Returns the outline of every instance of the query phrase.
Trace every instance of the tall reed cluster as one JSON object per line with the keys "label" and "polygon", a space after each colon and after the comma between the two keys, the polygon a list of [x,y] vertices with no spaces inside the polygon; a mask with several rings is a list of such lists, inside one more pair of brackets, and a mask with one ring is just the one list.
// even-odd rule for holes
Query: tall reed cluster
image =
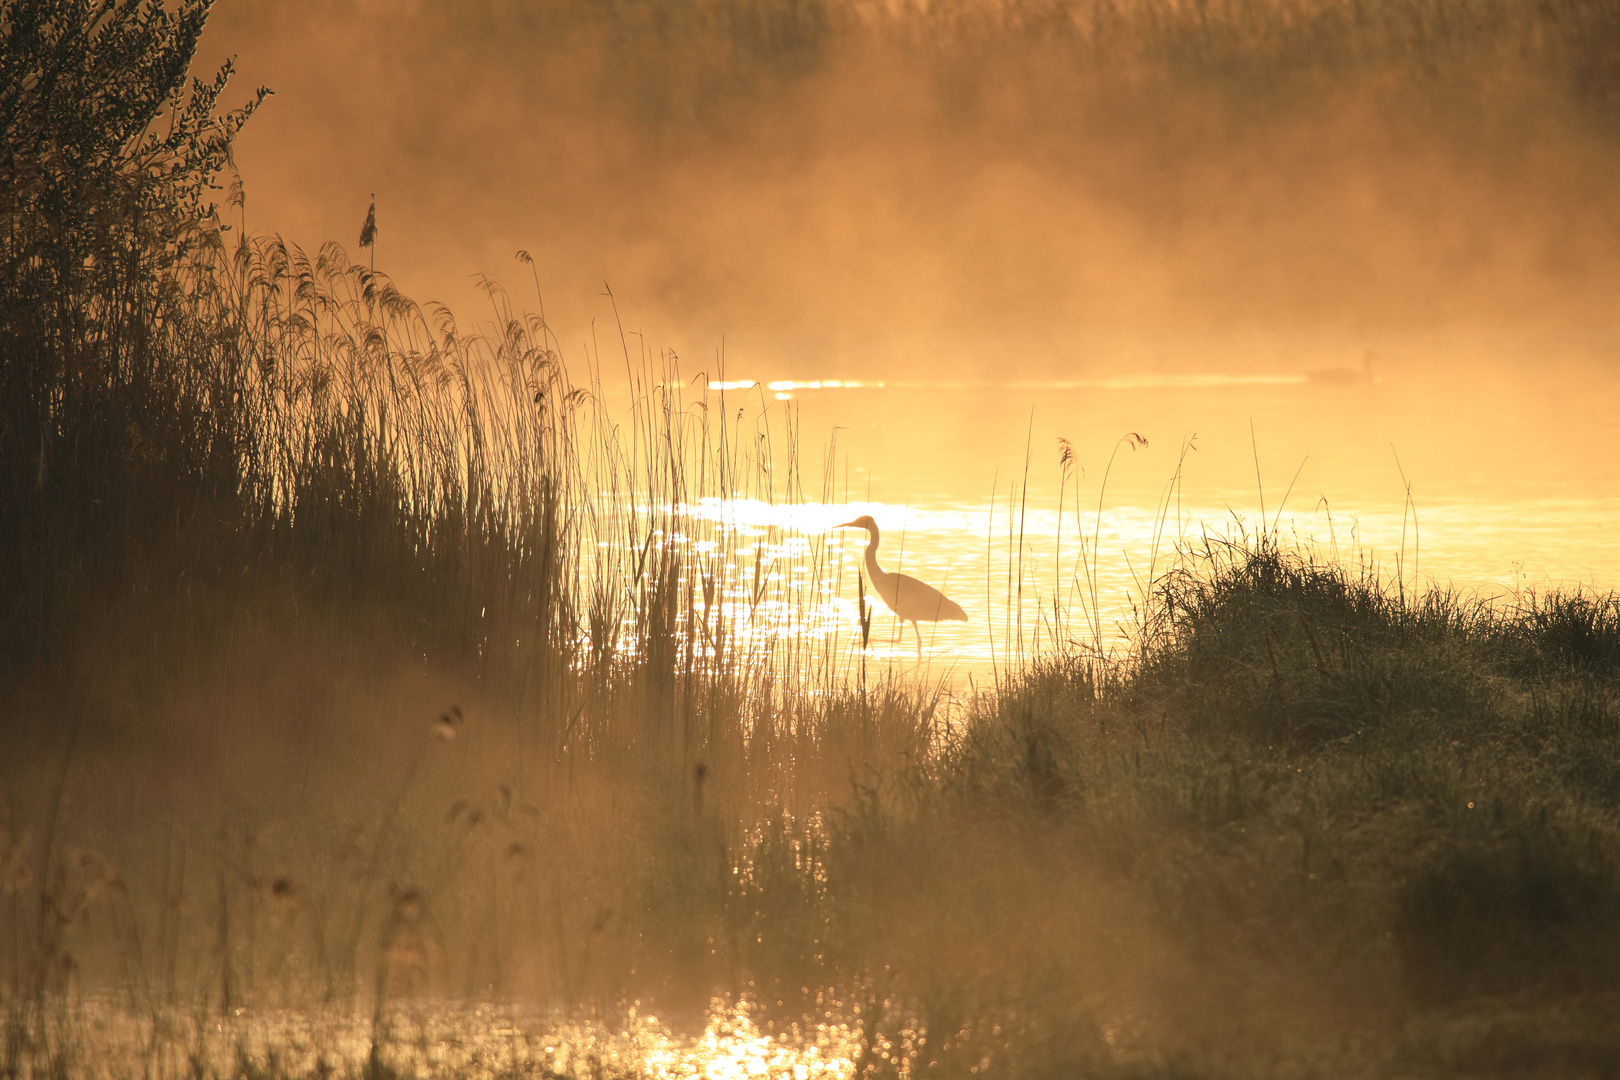
{"label": "tall reed cluster", "polygon": [[[605,391],[600,354],[584,358],[585,380],[573,381],[544,318],[517,313],[492,283],[493,322],[485,333],[463,333],[447,310],[424,310],[330,243],[313,258],[277,239],[244,237],[229,224],[243,198],[236,182],[220,208],[207,199],[229,173],[230,141],[253,108],[215,115],[229,70],[180,94],[207,5],[167,10],[17,3],[7,10],[6,187],[3,424],[4,655],[15,671],[83,649],[95,613],[206,587],[242,603],[264,603],[268,591],[305,610],[372,612],[392,629],[400,652],[456,667],[501,687],[547,745],[601,734],[597,700],[581,701],[578,679],[588,668],[667,690],[680,678],[728,680],[770,656],[811,664],[785,636],[781,609],[804,608],[821,586],[821,554],[767,528],[753,545],[712,501],[802,497],[792,434],[764,439],[757,410],[696,378],[688,387],[674,359],[632,352],[622,330]],[[712,727],[703,711],[717,690],[684,689],[680,716],[663,715],[695,761]],[[609,399],[627,392],[632,406],[623,420]]]}
{"label": "tall reed cluster", "polygon": [[332,244],[312,257],[278,239],[245,237],[232,223],[243,196],[229,179],[231,140],[253,109],[218,112],[227,77],[184,86],[208,7],[19,3],[4,8],[5,223],[0,321],[1,636],[10,760],[43,766],[9,773],[3,836],[7,1072],[72,1053],[71,1024],[47,1006],[86,986],[122,985],[156,1045],[173,1047],[165,1009],[371,1003],[379,1039],[389,1000],[429,992],[607,1004],[643,994],[701,1012],[711,989],[733,982],[762,944],[741,929],[762,918],[756,877],[795,863],[820,796],[878,762],[921,753],[932,730],[929,702],[897,689],[829,699],[833,644],[796,631],[832,574],[818,542],[737,521],[728,504],[804,499],[792,431],[768,432],[757,408],[617,336],[617,351],[586,353],[576,382],[544,317],[518,313],[491,284],[492,326],[465,334],[446,310],[425,310]]}

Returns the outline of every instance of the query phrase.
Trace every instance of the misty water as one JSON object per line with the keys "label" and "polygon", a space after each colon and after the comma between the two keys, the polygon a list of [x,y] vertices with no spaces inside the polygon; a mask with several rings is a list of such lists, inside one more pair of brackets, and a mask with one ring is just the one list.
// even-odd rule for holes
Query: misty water
{"label": "misty water", "polygon": [[[852,1076],[859,1053],[859,1031],[833,1012],[779,1034],[760,1026],[746,1001],[714,1000],[706,1018],[684,1033],[631,1005],[610,1020],[574,1017],[511,1003],[465,1003],[453,1000],[427,1000],[385,1010],[373,1021],[346,1010],[255,1008],[204,1017],[182,1010],[152,1015],[130,1014],[117,999],[95,997],[78,1002],[76,1020],[90,1035],[89,1058],[117,1076],[115,1063],[146,1061],[149,1068],[209,1070],[228,1076],[245,1062],[266,1061],[291,1076],[358,1075],[494,1075],[568,1076],[576,1073],[729,1080],[761,1076],[790,1076],[798,1080]],[[152,1053],[163,1032],[188,1032],[188,1061]]]}
{"label": "misty water", "polygon": [[[1071,40],[930,15],[930,4],[783,6],[784,28],[806,12],[815,32],[748,40],[812,43],[804,56],[722,45],[727,5],[691,6],[656,35],[623,9],[612,33],[573,35],[568,5],[386,16],[365,3],[321,10],[325,33],[312,41],[301,19],[248,5],[221,8],[209,43],[241,58],[240,79],[275,84],[279,95],[242,137],[237,160],[250,184],[241,224],[304,242],[353,236],[374,193],[380,240],[371,254],[408,296],[445,302],[467,328],[490,315],[485,279],[502,282],[518,308],[543,309],[576,372],[630,340],[724,372],[779,440],[795,414],[806,490],[837,507],[733,506],[723,516],[837,544],[845,573],[814,581],[813,634],[845,633],[855,625],[861,534],[825,530],[864,511],[884,528],[881,562],[941,587],[974,618],[933,628],[930,656],[969,671],[988,669],[1055,599],[1096,601],[1091,634],[1117,642],[1133,601],[1178,541],[1264,526],[1411,580],[1508,596],[1514,589],[1613,584],[1614,386],[1606,380],[1614,275],[1610,152],[1521,85],[1496,49],[1486,69],[1508,89],[1476,109],[1416,87],[1413,108],[1353,79],[1278,94],[1272,82],[1243,83],[1229,117],[1204,80],[1120,38],[1093,55],[1086,32]],[[873,654],[916,658],[880,609]],[[1166,532],[1157,523],[1184,442],[1195,436]],[[1339,32],[1305,43],[1275,34],[1286,70]],[[1074,446],[1072,485],[1059,500],[1058,437]],[[1080,539],[1095,543],[1094,576],[1073,584]],[[1240,25],[1269,18],[1263,5],[1232,9]],[[1149,444],[1108,461],[1131,431]],[[830,451],[837,464],[823,491],[818,463]],[[1135,81],[1165,61],[1169,79]]]}
{"label": "misty water", "polygon": [[[1038,382],[730,378],[731,395],[763,410],[765,429],[796,423],[808,488],[816,487],[832,447],[831,505],[734,507],[739,522],[782,524],[808,538],[823,536],[843,566],[825,587],[830,602],[818,613],[822,631],[853,642],[857,624],[856,576],[867,534],[832,526],[869,512],[883,529],[878,562],[939,587],[969,612],[970,621],[924,627],[928,662],[982,678],[1019,649],[1053,645],[1052,598],[1071,611],[1056,643],[1090,645],[1120,648],[1136,624],[1133,612],[1155,576],[1177,566],[1179,551],[1216,539],[1274,530],[1325,559],[1368,568],[1405,588],[1441,586],[1504,604],[1553,589],[1613,588],[1620,559],[1620,489],[1609,447],[1620,434],[1614,386],[1490,378],[1437,380],[1373,367],[1276,371],[1120,372]],[[879,605],[869,654],[915,663],[915,638]],[[1575,391],[1589,403],[1577,425],[1557,418],[1564,396]],[[1072,463],[1064,470],[1059,439],[1073,447]],[[1093,599],[1099,619],[1087,625]]]}

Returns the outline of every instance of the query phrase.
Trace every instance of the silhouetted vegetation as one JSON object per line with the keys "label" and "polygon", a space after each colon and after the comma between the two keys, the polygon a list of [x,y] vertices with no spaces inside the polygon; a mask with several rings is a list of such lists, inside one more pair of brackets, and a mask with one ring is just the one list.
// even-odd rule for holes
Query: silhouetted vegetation
{"label": "silhouetted vegetation", "polygon": [[1241,0],[1190,5],[1167,0],[928,0],[709,0],[618,0],[607,3],[554,3],[515,10],[496,3],[476,4],[444,28],[446,35],[554,57],[596,55],[593,95],[623,103],[640,122],[684,139],[703,132],[726,138],[761,132],[738,121],[844,65],[873,61],[891,71],[899,63],[948,121],[972,124],[991,117],[1039,131],[1065,130],[1125,105],[1187,94],[1203,97],[1237,127],[1348,95],[1368,93],[1390,106],[1420,98],[1460,122],[1490,103],[1503,108],[1502,90],[1551,95],[1607,126],[1620,85],[1615,45],[1620,39],[1620,8],[1612,3],[1562,0],[1529,5],[1482,0],[1383,0],[1376,2]]}
{"label": "silhouetted vegetation", "polygon": [[[691,1025],[715,995],[750,998],[767,1035],[843,1019],[863,1075],[1529,1074],[1613,1070],[1620,946],[1620,600],[1576,591],[1487,603],[1287,549],[1273,535],[1208,541],[1155,582],[1128,653],[1053,652],[969,701],[897,681],[855,686],[836,680],[830,644],[754,632],[755,609],[807,604],[830,571],[817,547],[771,558],[695,508],[703,498],[802,498],[795,448],[743,428],[724,398],[669,390],[679,370],[622,347],[634,383],[630,419],[616,424],[597,381],[573,382],[544,319],[515,312],[497,288],[497,330],[471,336],[330,245],[313,258],[280,240],[231,233],[230,143],[251,110],[219,111],[226,80],[184,82],[208,6],[14,2],[0,6],[0,485],[0,667],[8,801],[0,802],[0,1075],[151,1075],[630,1074],[633,1061],[496,1033],[510,1059],[448,1058],[464,1035],[429,1036],[451,1004],[534,1002],[576,1048],[595,1038],[573,1015],[635,1033],[634,1002]],[[1460,1],[1434,6],[1236,5],[1197,19],[1157,5],[1088,7],[1093,44],[1128,33],[1217,70],[1234,40],[1292,55],[1396,43],[1510,40],[1529,16]],[[703,7],[773,67],[780,51],[811,59],[845,14],[808,4]],[[1073,6],[937,7],[893,20],[947,37],[977,18],[1026,27],[1079,26]],[[1539,6],[1552,45],[1577,57],[1612,24],[1606,6]],[[1579,75],[1598,98],[1611,74]]]}
{"label": "silhouetted vegetation", "polygon": [[[1012,808],[1064,840],[1101,875],[1153,895],[1158,928],[1172,934],[1181,955],[1234,997],[1265,983],[1309,985],[1328,1025],[1405,1022],[1427,1039],[1427,1006],[1512,999],[1522,1004],[1613,990],[1620,851],[1614,672],[1596,676],[1558,647],[1568,621],[1583,626],[1613,598],[1574,593],[1527,597],[1517,606],[1490,605],[1446,592],[1405,590],[1370,571],[1320,563],[1265,538],[1207,544],[1159,583],[1134,658],[1125,664],[1045,661],[977,709],[918,823],[938,815],[937,804]],[[1576,1046],[1607,1046],[1606,1034],[1567,1034]],[[1224,1033],[1211,1029],[1208,1051],[1224,1055]],[[974,820],[980,811],[953,810],[952,821]],[[1279,1000],[1277,1022],[1298,1020]]]}
{"label": "silhouetted vegetation", "polygon": [[122,581],[177,540],[175,521],[205,522],[244,493],[255,403],[242,394],[243,360],[229,353],[186,272],[202,252],[214,180],[228,162],[230,140],[253,108],[216,113],[229,65],[209,84],[185,82],[208,5],[190,2],[179,7],[15,2],[0,15],[0,120],[4,133],[0,177],[5,227],[0,243],[0,478],[0,593],[7,598],[0,649],[11,662],[61,645],[64,613],[82,603],[93,607],[112,602]]}

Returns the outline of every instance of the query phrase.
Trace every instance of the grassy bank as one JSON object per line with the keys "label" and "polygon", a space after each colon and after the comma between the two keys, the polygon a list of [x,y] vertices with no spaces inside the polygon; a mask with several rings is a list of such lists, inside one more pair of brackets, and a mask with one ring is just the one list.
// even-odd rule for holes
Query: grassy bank
{"label": "grassy bank", "polygon": [[[183,85],[206,10],[7,5],[3,282],[0,298],[0,710],[1,1075],[623,1074],[649,1070],[637,1015],[702,1030],[712,999],[748,1000],[765,1035],[814,1042],[813,1020],[838,1026],[860,1073],[903,1076],[1612,1075],[1620,934],[1619,604],[1613,596],[1558,594],[1493,604],[1408,587],[1259,538],[1204,545],[1155,582],[1128,653],[1046,656],[981,696],[952,703],[901,679],[842,683],[826,641],[774,633],[755,612],[802,609],[837,579],[819,547],[746,534],[696,510],[704,499],[805,497],[794,437],[745,424],[730,400],[628,340],[567,365],[550,326],[492,289],[495,329],[469,333],[331,245],[316,254],[230,231],[229,141],[248,115],[217,111],[224,83]],[[463,1054],[485,1007],[525,1011],[527,1027],[490,1036],[520,1056]],[[625,408],[600,374],[625,367]]]}
{"label": "grassy bank", "polygon": [[888,930],[915,999],[999,1004],[979,1024],[1016,1025],[1024,1040],[1005,1052],[1035,1074],[1306,1075],[1604,1075],[1612,1062],[1617,882],[1615,707],[1620,613],[1613,596],[1543,595],[1508,609],[1441,592],[1403,593],[1384,581],[1262,542],[1205,546],[1160,584],[1133,658],[1120,665],[1043,661],[977,708],[960,736],[884,818],[882,866],[902,861],[916,873],[880,876],[906,897]]}

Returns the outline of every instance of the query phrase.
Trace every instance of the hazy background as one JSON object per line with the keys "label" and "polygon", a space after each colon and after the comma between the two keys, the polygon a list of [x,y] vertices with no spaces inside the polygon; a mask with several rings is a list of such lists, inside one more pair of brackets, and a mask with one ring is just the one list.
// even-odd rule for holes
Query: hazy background
{"label": "hazy background", "polygon": [[602,289],[609,282],[630,328],[703,364],[721,348],[756,377],[1055,374],[1084,370],[1299,370],[1359,363],[1375,347],[1390,365],[1453,375],[1502,359],[1509,370],[1601,356],[1613,343],[1620,212],[1620,78],[1615,14],[1601,5],[1520,5],[1461,0],[1355,5],[1313,0],[1216,3],[786,0],[404,3],[239,0],[217,6],[198,60],[238,54],[237,93],[263,82],[277,91],[239,141],[248,227],[312,246],[335,237],[352,250],[374,190],[380,231],[376,258],[410,296],[447,301],[465,322],[490,310],[473,283],[485,273],[531,304],[536,282],[512,255],[527,248],[565,347],[588,339],[591,320],[612,316]]}

